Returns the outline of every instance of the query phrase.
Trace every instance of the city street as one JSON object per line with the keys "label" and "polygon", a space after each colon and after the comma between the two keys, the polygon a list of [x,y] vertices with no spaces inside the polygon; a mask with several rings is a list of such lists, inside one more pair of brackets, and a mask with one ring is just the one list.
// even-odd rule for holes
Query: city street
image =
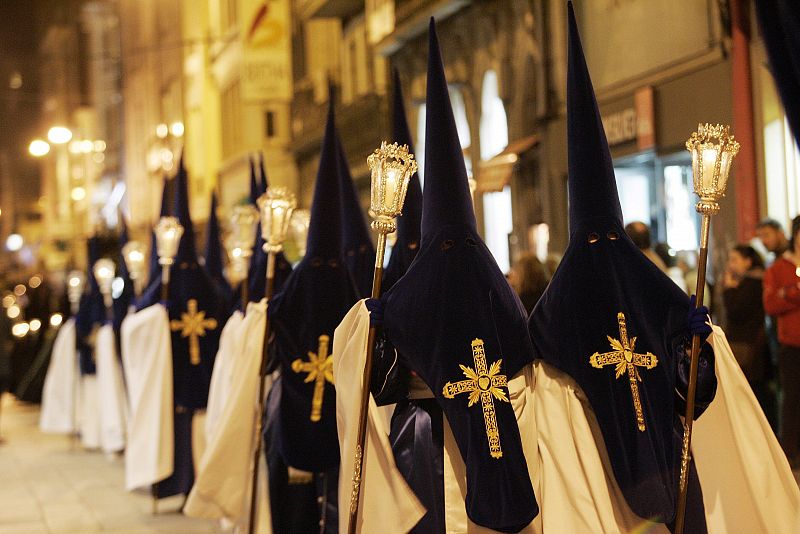
{"label": "city street", "polygon": [[3,534],[88,534],[98,532],[109,532],[129,534],[169,533],[194,534],[221,532],[213,522],[188,518],[176,512],[182,503],[182,498],[165,499],[159,503],[160,514],[151,515],[151,501],[148,495],[125,492],[123,485],[123,458],[119,457],[108,458],[101,453],[83,451],[77,442],[73,444],[68,436],[42,434],[38,428],[39,406],[19,404],[11,395],[3,395],[0,416],[0,530]]}

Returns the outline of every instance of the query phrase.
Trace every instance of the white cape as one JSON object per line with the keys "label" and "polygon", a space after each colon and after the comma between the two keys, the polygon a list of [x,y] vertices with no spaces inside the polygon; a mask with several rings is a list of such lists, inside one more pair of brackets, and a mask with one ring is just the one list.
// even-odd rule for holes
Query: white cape
{"label": "white cape", "polygon": [[97,379],[96,374],[85,374],[80,377],[79,396],[79,430],[81,439],[81,443],[84,448],[93,450],[98,449],[101,445],[101,432]]}
{"label": "white cape", "polygon": [[771,534],[794,533],[800,532],[800,490],[785,456],[730,348],[722,329],[715,327],[712,342],[715,350],[718,387],[715,399],[704,414],[693,426],[692,447],[703,492],[710,533],[737,532],[767,532]]}
{"label": "white cape", "polygon": [[174,467],[173,404],[171,337],[167,310],[160,304],[155,304],[136,313],[127,315],[122,324],[121,341],[123,364],[129,396],[129,408],[128,441],[125,458],[126,489],[131,490],[149,486],[170,476]]}
{"label": "white cape", "polygon": [[[245,529],[248,524],[253,455],[256,442],[261,437],[255,435],[258,409],[259,374],[262,356],[266,309],[266,303],[263,299],[259,304],[250,303],[243,321],[229,332],[240,341],[237,345],[241,350],[225,356],[229,361],[223,365],[229,366],[230,374],[227,397],[199,465],[195,482],[184,508],[184,513],[188,516],[215,519],[225,519]],[[259,484],[257,520],[258,525],[257,532],[270,534],[272,522],[269,506],[265,471],[262,467],[259,471]]]}
{"label": "white cape", "polygon": [[61,327],[55,339],[43,389],[39,427],[44,432],[69,434],[77,431],[77,416],[78,386],[80,382],[78,358],[76,347],[76,333],[74,319],[69,319]]}
{"label": "white cape", "polygon": [[227,321],[221,332],[218,351],[215,358],[214,365],[210,382],[204,429],[206,443],[211,443],[213,436],[217,429],[233,384],[233,366],[244,350],[243,345],[245,340],[242,328],[244,316],[238,309]]}
{"label": "white cape", "polygon": [[[367,433],[364,454],[357,532],[364,534],[379,532],[383,534],[406,533],[424,516],[425,510],[396,467],[388,436],[389,431],[371,395],[369,403]],[[369,314],[362,299],[349,311],[335,331],[333,342],[333,372],[337,393],[336,402],[337,424],[341,455],[339,483],[339,532],[347,532],[352,485],[352,477],[359,419],[365,351],[369,327]]]}
{"label": "white cape", "polygon": [[[694,425],[692,448],[703,492],[709,534],[719,534],[734,532],[795,533],[800,531],[800,493],[785,458],[720,329],[715,326],[711,341],[714,347],[718,388],[715,400]],[[594,413],[583,392],[571,377],[542,361],[535,364],[535,408],[541,464],[541,489],[538,493],[544,532],[595,532],[599,533],[668,532],[664,525],[651,523],[635,515],[628,506],[612,474],[610,463]]]}
{"label": "white cape", "polygon": [[100,442],[102,450],[107,453],[119,452],[125,448],[126,438],[127,400],[120,362],[117,356],[116,337],[112,324],[106,324],[99,329],[95,348],[98,395],[98,404],[100,427]]}

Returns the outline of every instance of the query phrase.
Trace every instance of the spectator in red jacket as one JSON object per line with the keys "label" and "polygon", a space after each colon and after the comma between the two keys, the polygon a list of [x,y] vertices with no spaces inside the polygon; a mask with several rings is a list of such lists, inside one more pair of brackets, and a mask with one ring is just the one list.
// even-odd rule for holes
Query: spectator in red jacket
{"label": "spectator in red jacket", "polygon": [[777,318],[779,349],[779,368],[780,380],[783,397],[781,412],[781,441],[784,451],[793,467],[800,466],[800,394],[800,216],[793,218],[791,236],[789,247],[772,265],[765,274],[763,299],[765,312]]}

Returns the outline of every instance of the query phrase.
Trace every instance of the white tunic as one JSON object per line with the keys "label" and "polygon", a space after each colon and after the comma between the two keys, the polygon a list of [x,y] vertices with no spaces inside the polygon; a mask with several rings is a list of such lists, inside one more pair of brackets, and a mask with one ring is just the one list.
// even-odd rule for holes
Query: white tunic
{"label": "white tunic", "polygon": [[125,448],[126,440],[127,408],[127,401],[121,366],[117,354],[115,333],[111,324],[106,324],[99,329],[95,348],[98,397],[98,404],[100,427],[100,444],[103,451],[107,453],[119,452]]}
{"label": "white tunic", "polygon": [[217,428],[221,416],[233,385],[232,367],[234,363],[242,354],[244,340],[242,326],[244,316],[238,309],[227,321],[221,332],[218,351],[215,358],[214,365],[210,382],[204,430],[206,443],[210,443]]}
{"label": "white tunic", "polygon": [[[223,364],[230,369],[230,383],[224,404],[199,465],[195,482],[184,508],[184,513],[189,516],[216,519],[224,519],[244,529],[249,519],[249,509],[254,447],[260,436],[256,436],[256,423],[258,416],[259,373],[262,357],[266,304],[263,299],[260,303],[250,303],[243,321],[239,313],[240,324],[233,324],[230,334],[240,342],[232,345],[241,349],[226,355]],[[258,527],[257,532],[268,533],[272,530],[265,470],[260,468],[257,519]]]}
{"label": "white tunic", "polygon": [[40,428],[43,432],[68,434],[77,431],[77,416],[78,386],[80,382],[78,355],[76,348],[76,335],[74,319],[70,318],[62,325],[57,334],[54,344],[43,388],[40,418]]}
{"label": "white tunic", "polygon": [[[730,349],[722,330],[715,326],[710,340],[714,346],[718,387],[715,400],[694,425],[692,448],[703,494],[709,533],[754,532],[775,534],[800,532],[800,493],[784,456]],[[605,533],[668,532],[664,525],[652,523],[635,515],[630,509],[615,480],[595,415],[583,392],[572,378],[546,363],[537,362],[535,366],[535,409],[542,474],[539,497],[544,532],[588,532]]]}
{"label": "white tunic", "polygon": [[131,490],[149,486],[170,476],[174,467],[173,402],[173,391],[171,337],[167,310],[160,304],[155,304],[136,313],[127,315],[122,324],[121,341],[123,364],[128,392],[130,415],[128,427],[128,442],[125,457],[126,489]]}

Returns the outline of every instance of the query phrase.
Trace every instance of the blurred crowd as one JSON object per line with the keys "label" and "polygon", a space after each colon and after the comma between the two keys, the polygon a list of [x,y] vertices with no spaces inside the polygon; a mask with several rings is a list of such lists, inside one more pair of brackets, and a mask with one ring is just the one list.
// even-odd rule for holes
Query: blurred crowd
{"label": "blurred crowd", "polygon": [[65,293],[65,281],[56,274],[50,274],[41,269],[30,271],[19,269],[0,275],[0,346],[0,393],[10,391],[20,400],[28,402],[39,402],[52,347],[58,328],[69,315],[69,308]]}

